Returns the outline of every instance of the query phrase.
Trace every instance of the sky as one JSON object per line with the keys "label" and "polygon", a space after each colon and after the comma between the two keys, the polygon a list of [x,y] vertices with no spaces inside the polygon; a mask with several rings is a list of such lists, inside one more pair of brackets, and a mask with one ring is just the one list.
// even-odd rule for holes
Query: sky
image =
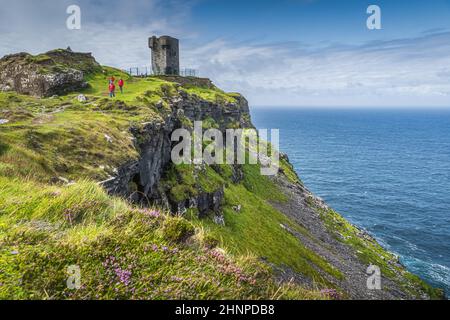
{"label": "sky", "polygon": [[[415,0],[245,0],[45,0],[0,0],[0,55],[20,52],[41,53],[52,49],[71,47],[74,51],[91,52],[101,64],[123,68],[151,66],[147,37],[154,35],[170,35],[181,39],[181,67],[197,69],[201,76],[208,77],[224,90],[241,92],[248,98],[252,106],[337,107],[450,107],[450,0],[419,1]],[[70,30],[66,27],[67,9],[71,5],[78,5],[81,10],[81,30]],[[366,23],[368,18],[367,9],[369,5],[378,5],[381,10],[381,30],[368,30]]]}

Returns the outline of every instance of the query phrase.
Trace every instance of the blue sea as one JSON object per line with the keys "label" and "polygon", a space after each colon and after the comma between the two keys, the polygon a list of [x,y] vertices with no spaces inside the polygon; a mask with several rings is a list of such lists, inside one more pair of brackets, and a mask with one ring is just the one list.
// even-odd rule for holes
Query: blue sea
{"label": "blue sea", "polygon": [[257,128],[280,129],[281,150],[289,155],[291,161],[307,187],[353,223],[367,230],[386,248],[400,256],[402,262],[411,271],[436,286],[443,288],[450,294],[450,110],[358,110],[254,108],[251,115]]}

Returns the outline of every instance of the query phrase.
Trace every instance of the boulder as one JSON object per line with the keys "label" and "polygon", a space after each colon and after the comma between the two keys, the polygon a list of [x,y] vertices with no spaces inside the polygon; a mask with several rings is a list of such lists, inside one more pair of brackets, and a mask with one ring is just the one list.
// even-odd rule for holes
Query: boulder
{"label": "boulder", "polygon": [[19,93],[39,97],[49,97],[79,90],[88,86],[84,79],[85,75],[94,72],[101,70],[100,66],[90,54],[80,53],[76,53],[65,50],[57,50],[36,56],[31,55],[27,53],[21,53],[12,55],[8,55],[0,59],[0,91],[15,91]]}
{"label": "boulder", "polygon": [[78,94],[77,100],[81,103],[85,102],[87,101],[87,97],[85,95],[81,94],[79,96]]}
{"label": "boulder", "polygon": [[104,136],[107,142],[109,143],[113,143],[113,138],[106,134]]}

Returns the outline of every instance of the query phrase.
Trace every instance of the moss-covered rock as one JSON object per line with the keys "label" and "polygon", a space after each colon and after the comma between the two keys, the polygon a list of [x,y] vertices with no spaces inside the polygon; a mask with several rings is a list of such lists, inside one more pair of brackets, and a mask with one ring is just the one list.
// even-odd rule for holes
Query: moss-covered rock
{"label": "moss-covered rock", "polygon": [[101,67],[90,54],[77,53],[67,50],[55,50],[47,53],[35,56],[25,53],[5,56],[0,61],[0,91],[15,91],[19,93],[40,97],[49,97],[53,95],[58,95],[79,90],[87,86],[85,79],[86,75],[102,71]]}

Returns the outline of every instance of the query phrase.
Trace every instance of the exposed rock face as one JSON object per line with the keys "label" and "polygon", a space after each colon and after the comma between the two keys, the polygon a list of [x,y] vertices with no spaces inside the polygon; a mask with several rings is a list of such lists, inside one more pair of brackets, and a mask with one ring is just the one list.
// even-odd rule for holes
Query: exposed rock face
{"label": "exposed rock face", "polygon": [[100,67],[93,57],[89,54],[81,53],[75,53],[64,50],[55,50],[39,56],[35,56],[25,53],[21,53],[12,55],[8,55],[0,59],[0,91],[9,91],[13,90],[19,93],[39,97],[49,97],[54,95],[58,95],[84,88],[88,85],[84,80],[85,74],[98,70]]}
{"label": "exposed rock face", "polygon": [[[212,212],[219,214],[224,195],[223,187],[209,193],[201,192],[196,196],[178,201],[173,200],[160,188],[159,183],[167,167],[171,162],[171,153],[172,147],[171,136],[174,130],[183,127],[182,118],[187,118],[192,122],[214,119],[223,132],[231,126],[252,127],[247,99],[237,96],[237,103],[214,103],[180,92],[180,96],[170,102],[172,111],[163,122],[156,121],[143,124],[138,128],[132,128],[131,132],[136,139],[136,144],[140,151],[140,159],[122,166],[115,177],[103,182],[102,185],[111,193],[118,194],[144,204],[157,204],[168,208],[174,212],[183,213],[189,208],[197,208],[201,216]],[[237,165],[232,176],[238,182],[243,177]],[[137,186],[137,190],[131,189],[130,184]]]}

